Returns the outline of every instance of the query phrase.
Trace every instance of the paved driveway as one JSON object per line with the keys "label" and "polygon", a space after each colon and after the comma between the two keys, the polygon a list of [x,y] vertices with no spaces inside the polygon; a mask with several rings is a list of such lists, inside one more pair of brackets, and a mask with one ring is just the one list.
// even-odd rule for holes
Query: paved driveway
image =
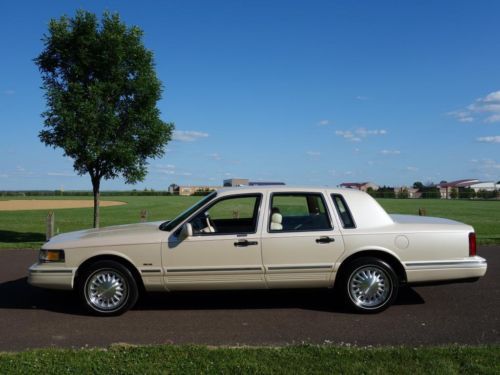
{"label": "paved driveway", "polygon": [[340,306],[332,302],[332,293],[326,290],[218,292],[159,294],[146,297],[131,311],[120,317],[104,318],[86,316],[72,293],[33,288],[26,283],[27,268],[36,260],[36,252],[31,250],[0,250],[0,351],[22,350],[27,348],[107,346],[113,343],[150,344],[177,343],[189,343],[219,345],[277,345],[307,343],[325,343],[363,345],[434,345],[455,343],[464,344],[500,343],[500,246],[488,246],[479,248],[479,254],[487,259],[489,268],[486,276],[478,282],[428,287],[405,288],[401,291],[395,306],[378,315],[360,315],[348,313]]}

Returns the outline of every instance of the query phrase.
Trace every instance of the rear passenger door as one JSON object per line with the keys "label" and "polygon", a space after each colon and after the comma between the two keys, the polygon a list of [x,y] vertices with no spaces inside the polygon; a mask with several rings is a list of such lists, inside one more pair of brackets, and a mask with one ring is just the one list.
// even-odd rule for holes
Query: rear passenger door
{"label": "rear passenger door", "polygon": [[330,285],[331,276],[335,262],[342,253],[344,249],[342,237],[334,222],[326,202],[325,196],[319,192],[282,192],[270,194],[269,198],[266,227],[262,231],[262,245],[263,261],[266,272],[266,281],[269,287],[273,288],[286,287],[321,287]]}

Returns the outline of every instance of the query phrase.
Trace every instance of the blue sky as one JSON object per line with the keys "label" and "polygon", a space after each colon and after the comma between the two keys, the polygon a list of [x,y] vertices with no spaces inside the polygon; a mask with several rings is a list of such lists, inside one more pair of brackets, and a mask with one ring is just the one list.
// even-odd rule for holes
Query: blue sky
{"label": "blue sky", "polygon": [[500,30],[498,26],[500,2],[496,1],[171,1],[26,1],[0,2],[0,37],[2,49],[0,66],[0,190],[25,189],[91,189],[90,177],[74,175],[71,160],[62,156],[62,151],[45,147],[37,138],[42,126],[41,114],[45,106],[39,73],[32,60],[43,48],[41,40],[50,19],[82,9],[101,14],[104,10],[117,11],[127,24],[140,26],[145,31],[144,44],[154,52],[157,72],[164,85],[163,99],[158,104],[164,120],[175,122],[177,131],[163,159],[151,160],[147,179],[136,185],[125,185],[121,179],[104,182],[101,189],[166,189],[170,183],[219,185],[223,179],[232,177],[284,181],[289,184],[325,185],[334,186],[344,182],[371,180],[380,184],[398,185],[465,178],[500,181]]}

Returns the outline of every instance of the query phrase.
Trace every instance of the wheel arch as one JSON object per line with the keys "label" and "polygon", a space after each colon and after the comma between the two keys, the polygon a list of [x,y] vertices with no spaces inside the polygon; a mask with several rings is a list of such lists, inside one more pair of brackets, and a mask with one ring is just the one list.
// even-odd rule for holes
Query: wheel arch
{"label": "wheel arch", "polygon": [[339,277],[348,265],[348,264],[357,259],[364,257],[372,257],[377,258],[385,262],[391,266],[396,273],[401,284],[407,283],[407,277],[405,269],[400,260],[394,255],[388,252],[383,250],[368,249],[356,252],[350,255],[342,261],[336,273],[335,280]]}
{"label": "wheel arch", "polygon": [[140,292],[143,293],[145,290],[144,284],[141,275],[139,271],[132,262],[125,258],[121,256],[113,254],[103,254],[90,257],[80,264],[76,271],[74,280],[74,284],[76,285],[79,277],[80,277],[83,270],[88,267],[92,264],[99,261],[114,261],[119,263],[129,269],[136,282]]}

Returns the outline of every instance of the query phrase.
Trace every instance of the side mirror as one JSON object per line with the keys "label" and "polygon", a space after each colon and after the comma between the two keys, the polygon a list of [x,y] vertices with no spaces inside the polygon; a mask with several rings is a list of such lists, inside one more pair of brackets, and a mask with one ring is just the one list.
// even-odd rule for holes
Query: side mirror
{"label": "side mirror", "polygon": [[181,240],[183,240],[189,237],[193,236],[193,232],[192,225],[189,223],[185,223],[182,227],[180,235]]}

